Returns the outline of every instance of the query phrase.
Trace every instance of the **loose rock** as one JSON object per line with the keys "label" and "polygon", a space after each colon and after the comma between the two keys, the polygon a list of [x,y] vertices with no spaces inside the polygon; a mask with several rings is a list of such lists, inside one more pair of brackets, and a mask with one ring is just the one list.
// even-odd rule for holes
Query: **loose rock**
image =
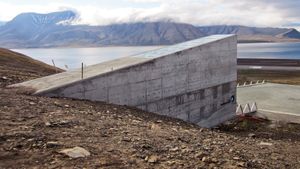
{"label": "loose rock", "polygon": [[51,142],[47,142],[46,145],[47,148],[51,148],[59,146],[61,146],[61,144],[57,142],[53,141],[49,141]]}
{"label": "loose rock", "polygon": [[173,151],[178,151],[180,149],[177,147],[173,147],[175,148],[171,148],[169,151],[175,152]]}
{"label": "loose rock", "polygon": [[147,156],[145,160],[150,163],[156,163],[158,161],[158,157],[155,155],[150,155],[152,156]]}
{"label": "loose rock", "polygon": [[31,102],[28,103],[31,105],[35,105],[37,103]]}
{"label": "loose rock", "polygon": [[9,79],[5,76],[1,77],[2,80],[7,80]]}
{"label": "loose rock", "polygon": [[239,162],[236,164],[240,167],[245,167],[246,165],[246,163],[244,162]]}
{"label": "loose rock", "polygon": [[50,125],[51,127],[51,123],[49,122],[45,122],[45,126],[49,127]]}
{"label": "loose rock", "polygon": [[259,145],[266,146],[272,146],[274,144],[267,142],[260,142]]}
{"label": "loose rock", "polygon": [[59,152],[66,155],[72,158],[80,158],[90,156],[90,152],[81,147],[73,147],[75,148],[65,149]]}
{"label": "loose rock", "polygon": [[254,133],[250,133],[249,132],[248,137],[250,137],[254,138],[256,135]]}

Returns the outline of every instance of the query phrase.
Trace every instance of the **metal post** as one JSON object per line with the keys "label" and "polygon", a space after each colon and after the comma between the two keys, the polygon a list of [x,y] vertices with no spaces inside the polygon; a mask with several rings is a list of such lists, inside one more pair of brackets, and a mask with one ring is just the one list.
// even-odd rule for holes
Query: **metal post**
{"label": "metal post", "polygon": [[55,71],[57,74],[57,71],[58,73],[57,68],[53,59],[52,60],[53,66],[55,67]]}
{"label": "metal post", "polygon": [[83,63],[82,61],[81,68],[81,79],[83,79]]}

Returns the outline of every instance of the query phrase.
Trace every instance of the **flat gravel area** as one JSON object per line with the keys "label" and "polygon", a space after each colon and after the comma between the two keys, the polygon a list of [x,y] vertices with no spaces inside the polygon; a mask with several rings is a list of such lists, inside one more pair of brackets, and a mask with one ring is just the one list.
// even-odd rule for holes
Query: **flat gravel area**
{"label": "flat gravel area", "polygon": [[258,109],[264,110],[268,110],[272,111],[277,112],[296,114],[300,115],[300,86],[294,85],[286,85],[282,84],[266,83],[268,84],[259,85],[248,87],[241,87],[237,89],[238,103],[244,105],[247,103],[251,103],[256,102],[258,106]]}

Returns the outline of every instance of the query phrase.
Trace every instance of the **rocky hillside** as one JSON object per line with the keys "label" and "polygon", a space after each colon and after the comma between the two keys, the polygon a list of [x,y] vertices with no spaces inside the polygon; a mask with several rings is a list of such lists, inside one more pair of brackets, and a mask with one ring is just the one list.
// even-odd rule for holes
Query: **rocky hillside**
{"label": "rocky hillside", "polygon": [[300,39],[300,33],[295,29],[290,29],[285,32],[278,35],[277,36],[281,38],[282,37],[284,37],[296,39]]}
{"label": "rocky hillside", "polygon": [[278,28],[265,28],[249,27],[237,25],[232,25],[234,26],[228,25],[217,25],[215,26],[209,26],[199,27],[199,30],[204,33],[208,35],[217,34],[228,34],[247,35],[268,35],[275,36],[281,33],[288,31],[290,29]]}
{"label": "rocky hillside", "polygon": [[168,22],[152,22],[150,23],[141,23],[123,24],[119,24],[101,27],[102,32],[106,32],[108,35],[100,42],[101,44],[112,45],[110,44],[117,45],[122,45],[126,44],[131,45],[161,45],[172,44],[185,41],[194,39],[198,37],[206,36],[195,27],[191,25],[187,24],[174,23]]}
{"label": "rocky hillside", "polygon": [[53,67],[44,63],[33,59],[29,57],[24,55],[7,49],[1,48],[0,49],[0,86],[5,86],[9,84],[23,81],[28,79],[32,79],[37,77],[49,75],[54,73],[61,72],[62,70],[58,68]]}
{"label": "rocky hillside", "polygon": [[42,37],[47,36],[51,32],[59,31],[63,31],[67,29],[67,23],[71,22],[72,20],[76,18],[76,13],[69,11],[62,12],[56,12],[47,14],[29,13],[24,13],[20,14],[4,25],[0,27],[0,46],[8,48],[12,47],[22,47],[31,46],[29,47],[39,46],[37,44]]}
{"label": "rocky hillside", "polygon": [[237,25],[232,26],[230,25],[218,25],[216,26],[209,26],[199,27],[199,30],[207,35],[220,34],[237,34],[239,42],[274,42],[289,41],[293,42],[294,41],[300,41],[300,34],[296,29],[278,28],[267,28],[249,27]]}

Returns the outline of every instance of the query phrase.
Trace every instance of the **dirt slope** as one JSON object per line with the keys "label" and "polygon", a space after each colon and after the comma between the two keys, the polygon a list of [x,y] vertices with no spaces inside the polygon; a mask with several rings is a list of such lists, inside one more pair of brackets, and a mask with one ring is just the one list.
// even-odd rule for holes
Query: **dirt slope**
{"label": "dirt slope", "polygon": [[54,67],[33,59],[29,57],[24,55],[7,49],[1,48],[0,49],[0,86],[3,86],[17,82],[21,82],[22,81],[31,79],[56,73],[63,71],[63,70]]}

